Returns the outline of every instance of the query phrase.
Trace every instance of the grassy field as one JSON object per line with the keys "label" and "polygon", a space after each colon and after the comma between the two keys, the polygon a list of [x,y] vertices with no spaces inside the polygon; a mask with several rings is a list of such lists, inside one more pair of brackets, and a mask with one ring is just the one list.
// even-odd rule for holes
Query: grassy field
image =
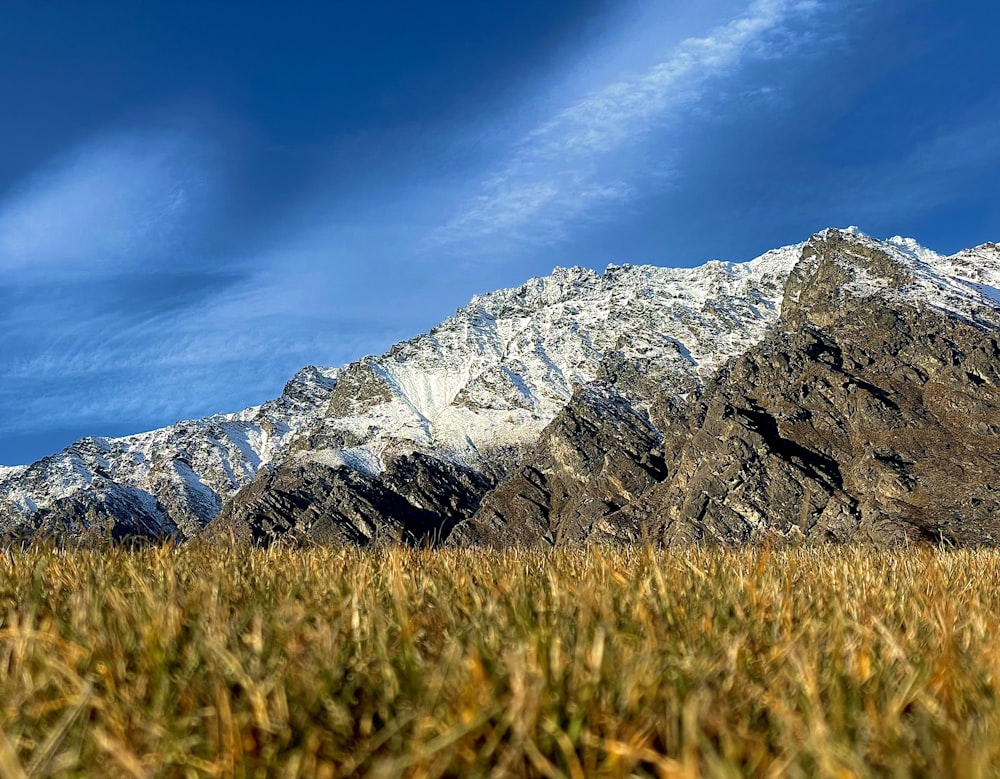
{"label": "grassy field", "polygon": [[176,549],[0,552],[0,777],[29,776],[571,776],[972,776],[1000,774],[1000,552],[823,548],[768,550],[592,550],[549,554],[346,550],[270,551],[193,545]]}

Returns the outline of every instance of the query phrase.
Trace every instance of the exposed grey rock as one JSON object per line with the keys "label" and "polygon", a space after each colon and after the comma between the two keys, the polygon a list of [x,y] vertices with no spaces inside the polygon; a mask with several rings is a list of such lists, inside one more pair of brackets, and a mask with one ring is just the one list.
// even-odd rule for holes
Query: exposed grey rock
{"label": "exposed grey rock", "polygon": [[276,542],[367,545],[382,540],[437,544],[457,523],[471,516],[493,483],[471,468],[419,452],[394,458],[384,473],[370,476],[346,466],[332,466],[309,460],[293,459],[269,471],[239,492],[207,530],[208,537],[219,539],[231,538],[266,545]]}
{"label": "exposed grey rock", "polygon": [[[788,281],[781,319],[763,341],[729,363],[692,400],[678,408],[674,398],[656,417],[663,435],[664,475],[650,485],[651,471],[634,457],[636,439],[617,422],[622,414],[608,414],[607,428],[572,427],[586,403],[575,402],[555,420],[523,471],[488,495],[464,536],[474,541],[495,543],[498,537],[525,543],[555,543],[640,534],[670,542],[704,540],[733,543],[781,539],[868,540],[883,542],[922,539],[991,544],[1000,540],[1000,364],[995,308],[986,298],[966,308],[944,291],[916,289],[919,263],[851,233],[828,231],[811,240]],[[633,500],[617,510],[621,493],[595,474],[613,473],[616,483],[640,485]],[[580,521],[580,506],[608,508],[599,521]],[[573,527],[573,532],[553,533],[552,528]]]}
{"label": "exposed grey rock", "polygon": [[56,501],[52,505],[34,513],[32,526],[18,525],[5,529],[0,538],[4,542],[37,538],[50,540],[60,544],[82,544],[131,541],[157,541],[180,535],[178,528],[168,522],[166,510],[143,491],[118,485],[108,485],[106,489],[82,491]]}
{"label": "exposed grey rock", "polygon": [[[908,299],[844,295],[844,270],[857,261],[858,243],[838,234],[818,239],[806,252],[815,251],[820,262],[790,276],[783,316],[774,333],[722,371],[695,402],[667,428],[669,477],[626,511],[631,521],[654,527],[669,541],[707,538],[727,542],[746,542],[768,537],[812,537],[835,540],[866,539],[878,542],[922,539],[991,544],[1000,540],[1000,355],[996,330]],[[909,284],[907,270],[889,256],[862,245],[871,261],[861,266],[892,290]]]}
{"label": "exposed grey rock", "polygon": [[643,529],[636,523],[606,519],[666,476],[660,443],[662,438],[645,413],[636,409],[610,384],[596,382],[580,390],[569,404],[545,430],[538,444],[514,476],[504,482],[486,497],[474,520],[460,525],[449,540],[452,544],[539,546],[580,543],[585,540],[625,541],[638,539]]}

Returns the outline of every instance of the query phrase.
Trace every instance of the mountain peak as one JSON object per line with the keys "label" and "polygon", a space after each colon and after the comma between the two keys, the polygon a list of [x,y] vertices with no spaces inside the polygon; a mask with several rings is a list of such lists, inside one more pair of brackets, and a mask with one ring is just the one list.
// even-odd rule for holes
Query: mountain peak
{"label": "mountain peak", "polygon": [[839,318],[851,304],[847,301],[891,300],[919,307],[929,307],[993,329],[1000,321],[995,305],[1000,299],[1000,252],[988,250],[966,250],[951,256],[943,256],[911,239],[898,236],[880,241],[856,230],[828,229],[814,235],[804,246],[802,260],[788,278],[784,305],[785,319],[790,322],[806,318],[824,326],[833,318]]}

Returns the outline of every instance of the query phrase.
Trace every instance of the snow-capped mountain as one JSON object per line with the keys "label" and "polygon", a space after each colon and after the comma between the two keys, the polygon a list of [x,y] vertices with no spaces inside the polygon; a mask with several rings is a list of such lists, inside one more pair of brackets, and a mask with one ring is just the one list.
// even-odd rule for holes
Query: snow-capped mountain
{"label": "snow-capped mountain", "polygon": [[760,339],[778,313],[784,281],[800,253],[801,245],[775,250],[744,264],[713,261],[692,270],[639,266],[609,266],[603,275],[583,268],[556,268],[550,276],[532,279],[521,286],[479,296],[428,333],[397,345],[379,357],[367,357],[339,369],[305,368],[296,375],[277,399],[240,412],[181,422],[159,430],[115,439],[87,438],[32,465],[0,469],[0,516],[6,527],[30,529],[69,514],[85,525],[107,522],[131,524],[146,532],[193,534],[219,512],[224,502],[264,468],[290,457],[347,468],[372,477],[384,471],[386,457],[414,451],[433,452],[480,469],[501,470],[522,447],[532,442],[579,386],[594,379],[606,354],[660,356],[681,391],[701,382],[721,363]]}
{"label": "snow-capped mountain", "polygon": [[[473,512],[486,489],[507,475],[579,389],[623,377],[613,391],[642,416],[664,395],[681,401],[731,359],[758,343],[778,320],[783,299],[799,302],[818,260],[799,244],[772,251],[744,264],[713,261],[692,269],[610,265],[603,274],[580,268],[556,268],[551,275],[478,297],[429,332],[341,368],[305,368],[289,381],[279,398],[234,414],[217,415],[123,438],[88,438],[32,465],[0,469],[0,524],[8,533],[94,528],[114,534],[193,535],[212,521],[241,489],[241,510],[270,518],[345,511],[351,537],[367,537],[376,516],[385,512],[424,511],[427,524],[452,511]],[[986,326],[995,326],[1000,295],[1000,251],[992,243],[945,258],[900,236],[879,242],[851,229],[821,233],[843,237],[844,254],[852,266],[840,291],[853,297],[902,298]],[[850,258],[890,257],[891,285],[882,271]],[[443,486],[450,479],[465,484],[460,500]],[[344,504],[364,492],[364,511]]]}

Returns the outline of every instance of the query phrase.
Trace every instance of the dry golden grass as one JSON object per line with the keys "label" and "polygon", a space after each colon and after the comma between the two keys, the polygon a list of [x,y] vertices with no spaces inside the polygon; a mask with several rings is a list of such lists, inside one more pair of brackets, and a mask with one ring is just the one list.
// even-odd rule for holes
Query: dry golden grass
{"label": "dry golden grass", "polygon": [[1000,756],[1000,553],[990,551],[876,550],[833,548],[778,550],[586,550],[548,554],[463,551],[259,550],[195,545],[152,549],[0,553],[0,777],[101,775],[106,776],[590,776],[972,776],[997,774]]}

